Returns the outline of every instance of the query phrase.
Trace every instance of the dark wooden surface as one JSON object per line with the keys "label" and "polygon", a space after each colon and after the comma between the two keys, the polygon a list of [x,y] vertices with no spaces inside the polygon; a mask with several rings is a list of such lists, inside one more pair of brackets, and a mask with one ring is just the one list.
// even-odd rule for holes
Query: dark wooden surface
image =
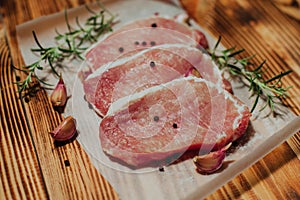
{"label": "dark wooden surface", "polygon": [[[16,39],[16,25],[44,15],[50,14],[80,5],[92,1],[86,0],[66,0],[62,1],[34,0],[21,1],[17,0],[1,0],[0,39],[0,140],[0,197],[6,199],[118,199],[117,195],[109,184],[93,166],[88,157],[77,141],[58,147],[54,146],[53,141],[48,132],[58,125],[62,118],[51,106],[46,92],[42,90],[27,103],[18,98],[16,83],[16,76],[25,76],[13,70],[12,65],[21,66],[23,62]],[[253,61],[258,64],[266,58],[268,70],[266,76],[270,77],[284,70],[291,69],[295,72],[283,80],[284,85],[293,85],[294,88],[290,91],[290,97],[286,102],[297,116],[300,112],[300,42],[299,38],[300,24],[298,20],[284,13],[271,1],[251,0],[217,0],[212,10],[203,17],[200,12],[200,5],[202,1],[182,0],[183,5],[194,18],[214,36],[222,35],[222,44],[226,47],[236,46],[247,50],[246,54],[257,54]],[[289,140],[289,144],[285,142],[261,160],[212,194],[206,199],[300,199],[300,162],[294,152],[299,152],[299,134]]]}

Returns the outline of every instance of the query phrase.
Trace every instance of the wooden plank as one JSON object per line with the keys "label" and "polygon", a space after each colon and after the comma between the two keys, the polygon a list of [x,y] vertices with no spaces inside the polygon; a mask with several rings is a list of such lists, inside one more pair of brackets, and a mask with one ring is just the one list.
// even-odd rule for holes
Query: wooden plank
{"label": "wooden plank", "polygon": [[[19,158],[25,155],[30,155],[36,153],[39,159],[40,166],[36,165],[33,167],[26,162],[17,162],[13,166],[32,169],[32,171],[37,173],[41,170],[44,178],[43,183],[36,183],[25,182],[27,174],[26,171],[20,175],[19,180],[12,180],[12,186],[17,187],[16,191],[12,190],[16,193],[16,199],[25,199],[21,197],[29,192],[18,189],[22,187],[34,190],[39,189],[38,185],[44,186],[44,192],[36,191],[26,198],[31,199],[41,199],[45,198],[56,199],[116,199],[117,195],[106,180],[98,173],[91,163],[88,157],[77,141],[71,143],[60,147],[55,146],[49,132],[55,128],[62,120],[62,116],[55,112],[51,106],[47,95],[45,91],[41,90],[34,98],[30,98],[29,103],[24,103],[23,107],[18,109],[22,110],[27,117],[27,121],[24,125],[31,128],[25,131],[24,135],[31,133],[33,142],[35,146],[31,147],[27,144],[22,145],[24,149],[32,152],[25,152],[15,157]],[[23,62],[21,55],[18,48],[15,31],[16,25],[36,17],[57,12],[69,7],[79,6],[80,2],[74,1],[67,1],[61,4],[54,4],[48,1],[30,1],[26,2],[14,1],[5,1],[3,6],[4,10],[4,18],[7,29],[7,36],[12,56],[13,63],[17,66],[22,66]],[[15,148],[18,144],[23,142],[21,138],[17,138],[13,146],[5,147],[11,150]],[[4,77],[15,77],[9,64],[10,75]],[[18,77],[24,78],[24,74],[17,71],[16,73]],[[5,95],[12,96],[13,100],[17,101],[17,95]],[[10,175],[20,171],[12,169]],[[34,178],[35,176],[29,174],[29,178]],[[4,191],[11,191],[7,187]],[[17,91],[15,86],[12,92]],[[12,107],[8,105],[8,110]],[[9,82],[12,86],[12,81]],[[46,195],[42,196],[43,192]]]}
{"label": "wooden plank", "polygon": [[1,162],[0,175],[1,176],[0,183],[1,188],[0,191],[0,196],[6,199],[45,199],[48,195],[45,187],[43,175],[40,170],[38,155],[32,140],[32,136],[27,126],[26,118],[23,105],[16,92],[17,89],[15,84],[12,83],[17,81],[16,80],[11,67],[11,59],[8,46],[5,40],[3,28],[0,32],[0,89],[1,87],[0,96],[0,109],[0,136],[1,140],[0,145],[0,158]]}
{"label": "wooden plank", "polygon": [[[300,23],[283,14],[269,1],[223,0],[217,1],[212,9],[203,15],[194,8],[201,7],[202,0],[195,1],[183,0],[184,5],[190,14],[202,26],[207,28],[214,37],[222,36],[222,44],[228,48],[234,46],[238,48],[246,48],[246,56],[257,55],[253,61],[257,65],[265,59],[267,59],[267,69],[266,77],[269,78],[285,70],[292,69],[294,72],[283,80],[284,86],[292,85],[293,87],[290,91],[290,97],[285,101],[296,115],[300,115],[300,89],[299,85],[300,75],[299,69],[300,51],[299,41]],[[206,199],[295,199],[299,198],[299,183],[295,182],[300,176],[293,171],[290,171],[288,166],[282,167],[279,163],[293,163],[294,166],[299,166],[299,161],[285,143],[271,153],[252,167],[246,170],[240,175],[210,196]],[[300,147],[299,138],[300,132],[287,141],[298,155]]]}
{"label": "wooden plank", "polygon": [[[276,6],[270,1],[251,1],[221,0],[214,4],[213,8],[210,8],[210,12],[206,12],[204,16],[200,14],[204,11],[198,11],[194,8],[201,7],[202,0],[195,1],[185,0],[183,2],[189,12],[202,26],[207,28],[215,38],[222,34],[222,44],[228,48],[234,46],[238,48],[246,48],[246,56],[255,55],[254,64],[258,65],[261,62],[266,59],[266,77],[269,78],[281,72],[292,69],[293,73],[283,79],[283,87],[291,86],[293,87],[289,92],[290,97],[283,101],[288,104],[296,115],[300,115],[300,108],[299,104],[300,100],[300,83],[296,80],[300,80],[300,41],[298,36],[300,31],[300,26],[298,21],[286,15],[276,8]],[[300,135],[299,133],[287,141],[300,160],[300,148],[299,141]]]}

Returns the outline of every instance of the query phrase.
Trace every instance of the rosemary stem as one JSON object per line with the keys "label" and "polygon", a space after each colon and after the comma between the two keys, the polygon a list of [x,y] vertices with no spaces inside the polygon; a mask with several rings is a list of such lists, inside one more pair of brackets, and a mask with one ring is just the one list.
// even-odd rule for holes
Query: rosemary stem
{"label": "rosemary stem", "polygon": [[[87,10],[92,14],[85,22],[84,26],[80,25],[77,17],[76,20],[77,28],[74,28],[70,25],[67,13],[65,10],[65,19],[68,29],[66,33],[61,34],[56,31],[57,34],[55,38],[56,45],[49,47],[43,47],[39,41],[35,32],[33,30],[33,36],[35,41],[37,45],[37,49],[31,49],[32,52],[36,52],[40,54],[39,58],[33,63],[27,66],[23,66],[20,71],[27,73],[27,77],[22,81],[18,81],[19,91],[20,93],[25,92],[25,94],[32,89],[32,78],[36,78],[38,82],[43,84],[50,85],[43,80],[38,77],[35,70],[43,70],[42,61],[48,64],[51,69],[53,74],[59,77],[59,73],[55,69],[57,65],[61,66],[65,58],[72,59],[83,59],[82,54],[88,47],[81,47],[88,42],[93,43],[97,41],[97,39],[100,35],[112,30],[112,26],[115,18],[115,16],[105,8],[100,2],[98,5],[103,9],[98,13],[94,12],[87,7]],[[110,16],[106,21],[105,17],[105,11]]]}
{"label": "rosemary stem", "polygon": [[[248,70],[247,67],[249,65],[254,65],[248,61],[254,57],[254,55],[252,56],[240,59],[236,59],[235,56],[239,54],[245,50],[243,49],[235,51],[235,47],[220,51],[217,52],[217,48],[220,43],[221,37],[219,37],[217,42],[213,49],[208,52],[212,59],[216,62],[220,69],[228,70],[231,75],[241,77],[239,78],[244,78],[248,81],[247,85],[252,93],[251,96],[256,95],[256,97],[253,105],[251,111],[252,112],[254,111],[258,103],[259,97],[265,97],[266,103],[260,110],[260,111],[264,109],[269,106],[273,112],[275,108],[274,104],[279,103],[277,100],[282,100],[280,99],[288,96],[287,92],[290,87],[284,88],[283,89],[281,79],[293,71],[289,70],[276,75],[269,79],[265,80],[263,77],[263,65],[265,64],[266,60],[265,60],[253,70]],[[274,81],[276,83],[270,83]]]}

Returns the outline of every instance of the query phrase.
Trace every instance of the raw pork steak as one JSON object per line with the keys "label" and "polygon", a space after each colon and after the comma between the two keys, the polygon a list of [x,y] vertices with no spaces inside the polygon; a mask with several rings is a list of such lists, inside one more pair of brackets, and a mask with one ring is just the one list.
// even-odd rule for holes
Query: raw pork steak
{"label": "raw pork steak", "polygon": [[197,70],[199,75],[200,76],[216,84],[222,85],[222,78],[217,66],[210,60],[209,56],[204,54],[196,48],[183,45],[174,44],[172,45],[163,45],[150,48],[139,52],[127,58],[122,58],[107,66],[108,70],[104,71],[100,69],[88,77],[84,82],[84,87],[86,98],[94,107],[97,112],[102,116],[106,114],[111,104],[112,103],[120,98],[133,94],[144,89],[170,81],[179,77],[187,76],[192,69]]}
{"label": "raw pork steak", "polygon": [[219,149],[243,135],[248,125],[251,114],[248,109],[243,103],[226,91],[203,79],[194,77],[188,77],[177,79],[172,81],[143,91],[132,96],[121,99],[112,104],[107,114],[103,119],[100,125],[100,138],[103,151],[113,160],[116,160],[133,168],[137,168],[166,165],[176,160],[181,155],[188,150],[199,150],[200,154],[208,153],[212,150]]}
{"label": "raw pork steak", "polygon": [[156,45],[167,44],[185,44],[191,46],[201,46],[205,48],[209,47],[207,41],[203,33],[198,30],[193,29],[184,24],[176,22],[174,19],[169,19],[161,17],[151,17],[149,18],[135,21],[126,25],[115,31],[92,48],[86,53],[86,64],[79,74],[82,81],[91,73],[105,64],[113,61],[121,56],[125,53],[133,52],[137,50],[151,47]]}

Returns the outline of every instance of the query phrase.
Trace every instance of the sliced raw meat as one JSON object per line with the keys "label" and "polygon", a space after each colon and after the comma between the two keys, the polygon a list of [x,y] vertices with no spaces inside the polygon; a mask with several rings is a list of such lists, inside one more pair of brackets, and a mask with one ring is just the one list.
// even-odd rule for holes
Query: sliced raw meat
{"label": "sliced raw meat", "polygon": [[153,17],[145,19],[138,20],[130,23],[126,25],[119,29],[111,35],[117,34],[121,32],[135,29],[144,28],[153,28],[151,29],[160,28],[167,29],[176,31],[188,36],[194,40],[198,44],[204,48],[208,48],[208,44],[207,40],[205,36],[202,32],[197,29],[193,29],[193,28],[186,26],[188,25],[184,22],[180,22],[174,18],[175,19],[161,17],[155,16],[157,17]]}
{"label": "sliced raw meat", "polygon": [[86,64],[80,72],[79,77],[83,80],[91,73],[105,64],[113,61],[122,55],[139,49],[143,49],[162,44],[184,44],[192,46],[197,46],[201,45],[205,48],[207,48],[207,41],[203,33],[197,30],[192,29],[186,25],[179,23],[172,19],[168,19],[160,17],[152,17],[146,19],[138,20],[123,26],[98,43],[86,53]]}
{"label": "sliced raw meat", "polygon": [[130,97],[125,97],[115,102],[110,108],[108,113],[101,122],[100,127],[100,138],[103,151],[112,159],[135,169],[143,167],[168,165],[173,162],[185,152],[188,150],[198,150],[201,155],[221,148],[243,135],[248,125],[249,119],[251,115],[248,108],[239,100],[226,91],[203,79],[194,77],[187,77],[174,80],[170,82],[145,90]]}
{"label": "sliced raw meat", "polygon": [[199,75],[205,79],[209,80],[214,83],[221,85],[222,83],[222,76],[216,65],[210,60],[209,56],[204,54],[196,48],[183,45],[173,44],[175,45],[163,45],[150,48],[133,55],[126,59],[125,58],[118,60],[110,65],[108,70],[104,71],[100,68],[98,73],[94,72],[91,76],[84,81],[84,87],[86,98],[94,107],[97,112],[102,116],[104,116],[113,102],[121,98],[135,93],[144,89],[170,81],[177,78],[186,76],[191,69],[196,69]]}

